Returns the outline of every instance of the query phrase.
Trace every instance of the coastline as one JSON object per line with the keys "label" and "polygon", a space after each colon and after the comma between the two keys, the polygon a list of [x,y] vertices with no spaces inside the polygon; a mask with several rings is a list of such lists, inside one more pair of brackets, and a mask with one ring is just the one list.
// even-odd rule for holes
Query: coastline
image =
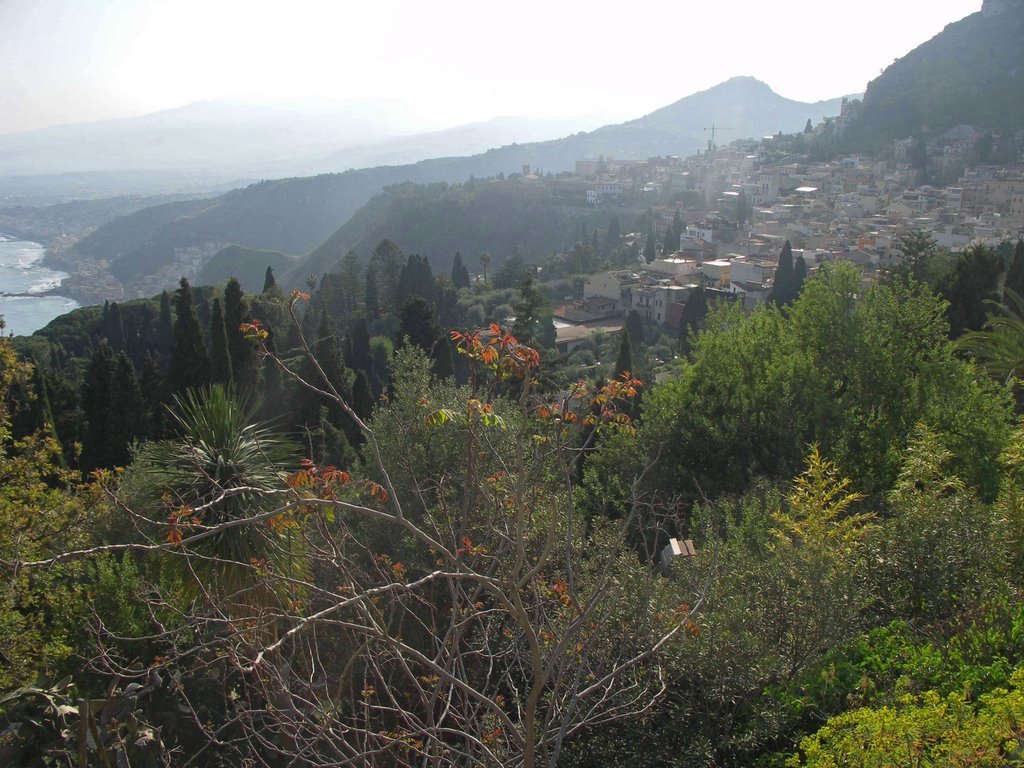
{"label": "coastline", "polygon": [[[0,233],[0,246],[7,246],[6,258],[0,271],[0,314],[4,315],[6,327],[19,335],[29,335],[59,316],[82,306],[83,302],[63,289],[70,274],[62,269],[56,269],[46,264],[48,248],[42,243],[24,238],[18,234],[5,231]],[[21,254],[22,250],[30,251],[30,254]]]}

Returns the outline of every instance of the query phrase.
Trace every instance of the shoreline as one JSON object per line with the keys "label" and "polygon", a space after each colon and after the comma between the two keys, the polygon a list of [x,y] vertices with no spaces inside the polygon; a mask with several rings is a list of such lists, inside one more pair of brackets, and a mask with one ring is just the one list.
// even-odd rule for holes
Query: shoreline
{"label": "shoreline", "polygon": [[60,276],[58,285],[40,290],[30,290],[10,291],[0,288],[0,299],[8,299],[59,298],[74,302],[80,306],[85,306],[80,298],[62,291],[66,282],[72,277],[70,273],[56,265],[48,263],[50,255],[50,249],[44,244],[34,240],[24,239],[20,235],[7,232],[0,232],[0,244],[7,243],[22,243],[28,246],[34,246],[42,252],[41,256],[30,263],[30,267],[42,267]]}

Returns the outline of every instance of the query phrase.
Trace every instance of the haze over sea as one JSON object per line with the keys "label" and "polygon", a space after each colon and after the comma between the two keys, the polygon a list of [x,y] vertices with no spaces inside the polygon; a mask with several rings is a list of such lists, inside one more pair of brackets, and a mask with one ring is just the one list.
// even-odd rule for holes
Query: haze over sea
{"label": "haze over sea", "polygon": [[4,334],[28,335],[43,327],[53,319],[80,306],[74,299],[47,293],[59,287],[66,273],[47,268],[40,263],[45,254],[45,247],[37,243],[12,239],[0,233],[0,314],[5,320]]}

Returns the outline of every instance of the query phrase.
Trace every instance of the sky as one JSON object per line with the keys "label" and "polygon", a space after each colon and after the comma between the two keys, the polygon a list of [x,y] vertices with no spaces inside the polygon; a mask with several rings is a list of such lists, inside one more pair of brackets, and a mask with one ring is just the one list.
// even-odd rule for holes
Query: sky
{"label": "sky", "polygon": [[981,9],[982,0],[775,0],[633,0],[629,2],[541,0],[489,3],[476,0],[11,0],[0,0],[0,133],[147,113],[198,101],[236,97],[321,101],[393,97],[409,102],[419,117],[440,127],[505,115],[551,117],[601,114],[617,119],[634,118],[737,75],[753,75],[787,98],[813,102],[859,92],[888,65],[956,20]]}

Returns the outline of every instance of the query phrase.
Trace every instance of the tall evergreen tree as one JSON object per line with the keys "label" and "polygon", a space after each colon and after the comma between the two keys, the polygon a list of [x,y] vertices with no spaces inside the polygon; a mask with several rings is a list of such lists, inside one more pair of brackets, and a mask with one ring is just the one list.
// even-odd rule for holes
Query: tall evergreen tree
{"label": "tall evergreen tree", "polygon": [[166,437],[165,404],[167,399],[166,384],[158,363],[155,357],[151,354],[147,353],[141,379],[141,392],[143,400],[144,425],[143,436],[151,439],[158,440]]}
{"label": "tall evergreen tree", "polygon": [[[115,353],[127,351],[127,341],[121,309],[117,302],[113,302],[109,304],[109,311],[106,312],[105,334],[113,352]],[[107,310],[106,304],[104,309]]]}
{"label": "tall evergreen tree", "polygon": [[795,299],[793,282],[794,274],[793,257],[791,244],[788,239],[784,244],[779,259],[778,266],[775,273],[772,291],[769,300],[777,306],[781,308],[789,305]]}
{"label": "tall evergreen tree", "polygon": [[115,367],[114,356],[105,338],[96,348],[92,355],[83,380],[81,402],[86,421],[85,441],[83,447],[82,466],[86,471],[113,466],[113,459],[115,454],[112,436],[116,414],[111,411],[111,390]]}
{"label": "tall evergreen tree", "polygon": [[168,375],[170,394],[178,393],[187,388],[205,385],[210,382],[210,362],[194,305],[191,287],[187,279],[183,277],[174,298],[175,310],[174,340],[171,350],[171,363]]}
{"label": "tall evergreen tree", "polygon": [[108,407],[111,420],[108,433],[109,447],[107,453],[111,466],[126,466],[130,460],[130,444],[144,435],[144,403],[131,361],[124,352],[119,352],[116,358],[109,392],[110,403]]}
{"label": "tall evergreen tree", "polygon": [[807,278],[807,266],[802,253],[795,259],[793,274],[793,301],[800,296]]}
{"label": "tall evergreen tree", "polygon": [[369,318],[374,319],[378,317],[380,309],[377,276],[377,268],[371,263],[368,267],[364,283],[364,292],[365,290],[364,305],[365,313]]}
{"label": "tall evergreen tree", "polygon": [[456,252],[453,262],[451,273],[451,280],[456,289],[468,288],[470,284],[468,269],[464,266],[460,252]]}
{"label": "tall evergreen tree", "polygon": [[250,389],[255,385],[254,355],[253,342],[247,339],[240,326],[248,319],[248,311],[243,290],[238,280],[232,277],[225,286],[223,310],[225,331],[230,362],[232,379],[239,391]]}
{"label": "tall evergreen tree", "polygon": [[949,303],[947,309],[951,337],[956,338],[965,332],[981,330],[990,309],[986,301],[997,301],[999,284],[1003,268],[1003,260],[996,251],[983,245],[976,245],[960,255],[954,268],[943,280],[939,287],[939,292]]}
{"label": "tall evergreen tree", "polygon": [[399,281],[404,260],[402,251],[395,243],[388,239],[384,239],[376,246],[370,259],[370,266],[375,272],[378,307],[387,312],[394,312],[396,307],[400,307],[399,290]]}
{"label": "tall evergreen tree", "polygon": [[643,250],[643,256],[647,263],[653,262],[657,257],[655,238],[653,230],[648,233],[646,243]]}
{"label": "tall evergreen tree", "polygon": [[159,352],[162,357],[168,355],[174,339],[172,307],[170,298],[168,293],[165,289],[161,294],[160,301],[160,307],[158,323],[158,338]]}
{"label": "tall evergreen tree", "polygon": [[552,313],[544,296],[536,287],[532,278],[527,277],[520,285],[518,297],[513,305],[515,317],[511,332],[520,342],[534,347],[551,348],[555,346],[556,336]]}
{"label": "tall evergreen tree", "polygon": [[1014,255],[1005,279],[1004,287],[1011,290],[1019,296],[1024,296],[1024,239],[1019,239],[1014,250]]}
{"label": "tall evergreen tree", "polygon": [[432,304],[436,302],[438,292],[433,273],[427,258],[416,254],[410,254],[405,265],[400,272],[398,288],[398,300],[401,305],[411,298],[418,296]]}
{"label": "tall evergreen tree", "polygon": [[425,300],[417,296],[410,299],[402,307],[400,313],[400,323],[395,346],[403,346],[407,344],[417,346],[429,355],[433,355],[435,346],[441,335],[441,330],[436,321],[433,309]]}
{"label": "tall evergreen tree", "polygon": [[350,250],[342,258],[339,269],[341,280],[341,291],[344,304],[344,312],[346,317],[351,317],[358,311],[360,302],[364,297],[363,265],[358,255]]}
{"label": "tall evergreen tree", "polygon": [[229,384],[233,381],[231,360],[224,317],[219,298],[214,298],[211,313],[211,382]]}
{"label": "tall evergreen tree", "polygon": [[368,379],[372,379],[373,361],[370,346],[370,337],[369,328],[365,318],[360,316],[353,322],[347,335],[350,346],[351,361],[346,363],[356,371],[363,370],[367,375]]}
{"label": "tall evergreen tree", "polygon": [[644,345],[646,334],[643,320],[638,311],[632,308],[627,316],[626,325],[626,330],[629,334],[632,345],[638,347]]}
{"label": "tall evergreen tree", "polygon": [[685,356],[690,353],[692,346],[691,337],[699,331],[708,312],[708,305],[706,293],[703,286],[699,286],[689,296],[683,310],[680,325],[680,350]]}
{"label": "tall evergreen tree", "polygon": [[627,372],[631,373],[635,372],[632,356],[629,334],[624,329],[620,334],[620,344],[615,365],[615,378]]}
{"label": "tall evergreen tree", "polygon": [[613,251],[619,244],[621,237],[621,232],[620,223],[617,215],[613,215],[609,218],[608,231],[606,241],[606,250],[609,252]]}
{"label": "tall evergreen tree", "polygon": [[268,266],[265,273],[264,285],[262,291],[263,294],[271,294],[280,292],[274,275],[272,266]]}
{"label": "tall evergreen tree", "polygon": [[674,253],[679,249],[680,241],[675,234],[674,228],[671,227],[666,229],[663,245],[663,254],[668,255]]}
{"label": "tall evergreen tree", "polygon": [[369,383],[368,378],[363,370],[357,370],[354,377],[352,387],[351,405],[353,410],[365,423],[372,415],[374,399]]}

